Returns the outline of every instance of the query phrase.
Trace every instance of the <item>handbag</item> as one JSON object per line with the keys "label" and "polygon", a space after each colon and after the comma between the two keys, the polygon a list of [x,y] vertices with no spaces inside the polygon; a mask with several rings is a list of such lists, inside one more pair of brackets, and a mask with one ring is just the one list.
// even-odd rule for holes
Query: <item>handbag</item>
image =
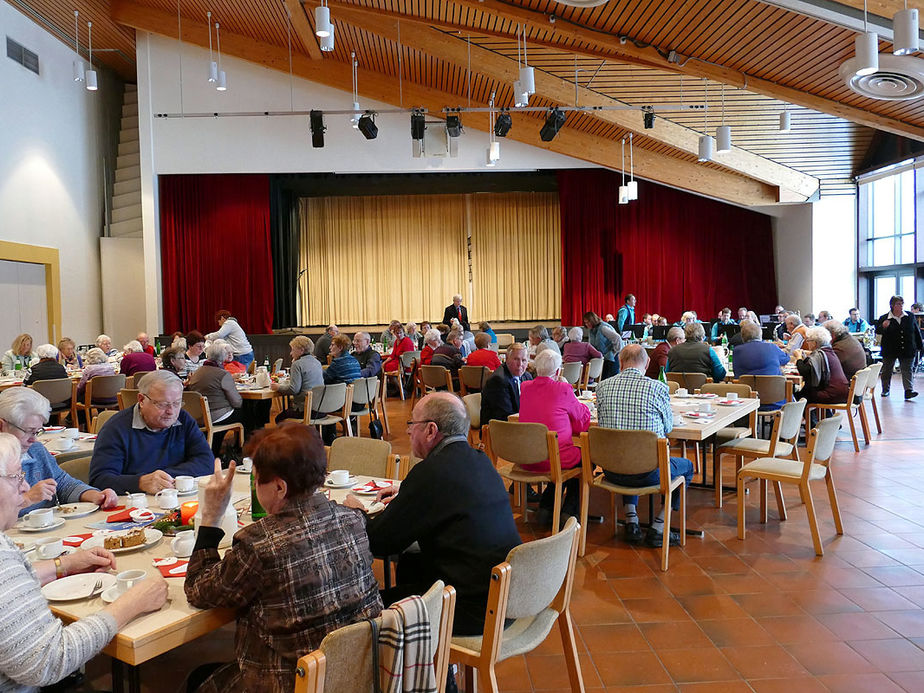
{"label": "handbag", "polygon": [[372,405],[369,388],[368,378],[365,383],[367,398],[367,404],[369,405],[370,415],[370,420],[368,426],[370,437],[374,439],[382,439],[384,432],[382,423],[379,419],[377,413]]}

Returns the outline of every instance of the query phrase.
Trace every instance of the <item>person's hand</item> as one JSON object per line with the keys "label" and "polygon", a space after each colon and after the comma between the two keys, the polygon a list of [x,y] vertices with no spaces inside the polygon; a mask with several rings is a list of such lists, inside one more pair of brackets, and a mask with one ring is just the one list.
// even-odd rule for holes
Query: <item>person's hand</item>
{"label": "person's hand", "polygon": [[279,389],[279,385],[277,382],[273,382],[272,384],[271,382],[270,388],[271,390],[276,391]]}
{"label": "person's hand", "polygon": [[396,496],[398,492],[398,488],[393,485],[389,487],[381,490],[377,493],[376,498],[376,502],[382,502],[383,504],[387,504]]}
{"label": "person's hand", "polygon": [[74,574],[96,572],[105,572],[116,569],[115,557],[111,552],[101,547],[95,547],[88,550],[79,550],[71,554],[62,555],[60,559],[62,568],[69,575]]}
{"label": "person's hand", "polygon": [[884,329],[888,327],[890,323],[890,320],[887,319],[882,322],[882,328]]}
{"label": "person's hand", "polygon": [[217,527],[221,526],[221,520],[230,501],[233,481],[236,466],[236,462],[232,460],[227,470],[222,470],[220,459],[216,458],[214,464],[214,472],[204,490],[202,500],[199,507],[202,517],[202,525]]}
{"label": "person's hand", "polygon": [[146,493],[152,495],[156,494],[158,491],[169,488],[174,488],[174,479],[166,472],[162,470],[156,470],[154,472],[141,476],[139,480],[139,488]]}
{"label": "person's hand", "polygon": [[106,609],[114,618],[119,629],[123,627],[137,616],[158,610],[166,603],[168,594],[168,586],[166,581],[157,570],[149,573],[146,579],[136,583],[127,591],[117,599]]}
{"label": "person's hand", "polygon": [[105,489],[101,491],[95,489],[84,492],[80,497],[82,501],[94,503],[104,510],[113,509],[118,503],[118,497],[115,491],[111,489]]}
{"label": "person's hand", "polygon": [[24,507],[29,506],[42,501],[54,499],[55,495],[57,483],[54,479],[50,478],[36,482],[24,495]]}
{"label": "person's hand", "polygon": [[346,507],[360,510],[365,512],[365,507],[362,501],[357,497],[351,493],[347,495],[342,504]]}

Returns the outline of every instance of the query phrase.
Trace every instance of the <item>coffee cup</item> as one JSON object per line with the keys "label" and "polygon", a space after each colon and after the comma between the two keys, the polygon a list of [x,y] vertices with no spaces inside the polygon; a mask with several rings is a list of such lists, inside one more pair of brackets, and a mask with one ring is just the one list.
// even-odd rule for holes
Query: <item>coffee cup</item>
{"label": "coffee cup", "polygon": [[131,588],[135,584],[146,578],[146,571],[137,569],[120,572],[116,576],[116,583],[115,587],[117,594],[122,595]]}
{"label": "coffee cup", "polygon": [[37,554],[44,559],[54,559],[61,555],[64,551],[63,539],[59,538],[45,538],[35,541]]}
{"label": "coffee cup", "polygon": [[707,402],[699,404],[698,408],[699,412],[704,413],[711,413],[713,410],[712,404]]}
{"label": "coffee cup", "polygon": [[38,528],[50,526],[54,521],[54,516],[53,509],[49,508],[43,508],[31,511],[25,515],[25,522],[29,527]]}
{"label": "coffee cup", "polygon": [[348,470],[332,470],[329,475],[332,483],[336,485],[346,485],[349,481],[349,474]]}
{"label": "coffee cup", "polygon": [[148,507],[148,502],[146,494],[142,493],[127,493],[126,507],[129,508],[143,509]]}
{"label": "coffee cup", "polygon": [[190,556],[194,547],[196,539],[194,531],[190,530],[178,532],[171,543],[171,548],[176,557],[185,558]]}
{"label": "coffee cup", "polygon": [[194,490],[196,486],[195,478],[191,476],[178,476],[174,479],[176,490],[180,493],[186,493]]}
{"label": "coffee cup", "polygon": [[54,448],[58,451],[64,452],[72,449],[75,445],[75,441],[73,438],[65,437],[59,437],[53,444]]}
{"label": "coffee cup", "polygon": [[79,434],[79,428],[66,428],[61,437],[67,438],[74,439],[78,438]]}
{"label": "coffee cup", "polygon": [[738,399],[738,394],[734,392],[728,392],[730,393],[726,393],[726,399],[730,401],[734,401]]}
{"label": "coffee cup", "polygon": [[586,399],[591,399],[593,396],[593,392],[589,390],[586,390],[582,391],[581,396]]}
{"label": "coffee cup", "polygon": [[253,463],[252,458],[248,457],[244,457],[241,462],[240,467],[243,471],[247,472],[251,472]]}
{"label": "coffee cup", "polygon": [[163,489],[155,494],[155,500],[157,503],[159,508],[167,510],[178,507],[178,493],[176,489],[171,489]]}
{"label": "coffee cup", "polygon": [[678,388],[675,392],[676,395],[681,396],[685,396],[688,394],[688,390],[685,388]]}

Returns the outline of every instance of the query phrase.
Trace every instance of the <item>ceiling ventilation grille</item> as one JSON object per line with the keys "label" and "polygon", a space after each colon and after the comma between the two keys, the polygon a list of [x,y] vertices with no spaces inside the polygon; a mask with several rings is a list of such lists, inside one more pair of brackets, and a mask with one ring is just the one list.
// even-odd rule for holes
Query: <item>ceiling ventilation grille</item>
{"label": "ceiling ventilation grille", "polygon": [[879,56],[879,69],[871,75],[856,76],[856,58],[851,58],[842,64],[839,71],[841,77],[850,89],[864,96],[879,100],[891,100],[900,101],[917,99],[924,95],[924,60],[909,56],[896,56],[882,52]]}
{"label": "ceiling ventilation grille", "polygon": [[39,63],[39,58],[37,54],[29,50],[8,36],[6,37],[7,49],[7,55],[8,57],[36,74],[40,74]]}

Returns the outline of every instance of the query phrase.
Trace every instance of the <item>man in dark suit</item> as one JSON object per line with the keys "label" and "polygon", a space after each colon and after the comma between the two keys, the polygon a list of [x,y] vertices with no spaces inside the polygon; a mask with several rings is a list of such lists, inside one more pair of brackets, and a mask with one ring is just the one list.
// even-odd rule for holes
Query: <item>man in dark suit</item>
{"label": "man in dark suit", "polygon": [[462,305],[462,297],[459,293],[453,296],[453,303],[445,308],[442,323],[450,326],[453,319],[458,320],[465,331],[470,331],[470,326],[466,307]]}
{"label": "man in dark suit", "polygon": [[[378,493],[379,499],[388,504],[383,512],[367,520],[367,532],[373,556],[399,555],[396,587],[383,591],[384,602],[389,603],[412,594],[423,594],[438,578],[455,587],[457,596],[453,633],[458,636],[482,634],[493,565],[505,561],[507,553],[521,542],[502,480],[488,457],[468,444],[469,417],[462,401],[454,394],[443,392],[426,395],[413,409],[408,427],[413,454],[423,460],[412,468],[398,490],[392,487]],[[344,502],[350,507],[362,508],[361,502],[351,494]],[[420,551],[405,551],[416,542]]]}
{"label": "man in dark suit", "polygon": [[519,383],[524,380],[529,380],[533,377],[526,372],[528,361],[528,352],[525,346],[517,343],[510,346],[507,351],[506,361],[486,382],[482,391],[480,421],[483,426],[493,419],[506,421],[511,414],[518,413],[520,406]]}

